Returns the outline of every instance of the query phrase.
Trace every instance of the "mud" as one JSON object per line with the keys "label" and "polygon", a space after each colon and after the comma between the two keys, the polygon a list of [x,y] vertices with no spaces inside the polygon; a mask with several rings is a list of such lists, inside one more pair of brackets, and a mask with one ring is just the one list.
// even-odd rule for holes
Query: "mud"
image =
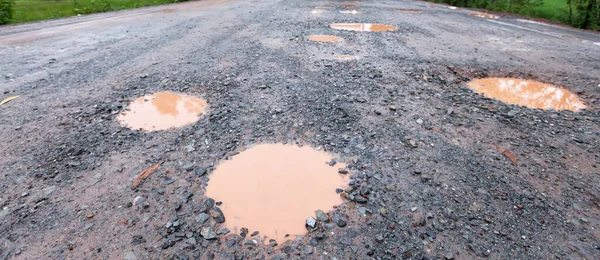
{"label": "mud", "polygon": [[336,189],[344,189],[347,184],[347,177],[338,173],[338,168],[345,168],[344,164],[338,163],[332,167],[328,165],[333,156],[306,146],[302,147],[278,144],[259,144],[235,156],[230,160],[220,163],[210,177],[206,191],[207,196],[224,203],[221,207],[225,215],[227,228],[238,231],[245,226],[250,232],[259,231],[261,239],[266,242],[273,238],[279,243],[296,239],[296,236],[306,234],[305,220],[310,216],[316,217],[314,211],[319,210],[327,212],[343,202]]}
{"label": "mud", "polygon": [[587,107],[585,105],[577,95],[571,93],[567,90],[553,86],[555,85],[540,82],[511,78],[484,78],[474,80],[468,83],[468,87],[481,94],[489,98],[493,98],[511,104],[523,106],[530,108],[578,111]]}

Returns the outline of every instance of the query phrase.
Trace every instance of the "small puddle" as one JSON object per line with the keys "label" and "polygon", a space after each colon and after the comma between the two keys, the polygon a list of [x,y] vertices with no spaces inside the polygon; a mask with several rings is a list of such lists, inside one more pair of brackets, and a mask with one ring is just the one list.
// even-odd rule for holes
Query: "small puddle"
{"label": "small puddle", "polygon": [[341,7],[355,7],[358,5],[356,4],[340,4]]}
{"label": "small puddle", "polygon": [[336,36],[328,35],[311,35],[313,36],[308,36],[307,39],[311,41],[324,42],[338,42],[342,40],[342,39]]}
{"label": "small puddle", "polygon": [[231,230],[237,232],[243,227],[248,228],[250,232],[259,231],[261,235],[280,243],[295,237],[286,237],[287,233],[291,236],[303,235],[308,231],[305,227],[306,219],[310,216],[315,217],[315,211],[320,209],[327,213],[336,205],[343,203],[340,195],[336,193],[336,189],[347,187],[347,176],[338,173],[338,169],[346,167],[340,162],[332,166],[328,164],[333,156],[325,152],[319,151],[307,146],[301,147],[279,144],[260,144],[232,157],[232,159],[221,162],[210,176],[206,191],[207,196],[223,203],[221,207],[226,219],[225,224]]}
{"label": "small puddle", "polygon": [[582,101],[574,94],[565,89],[559,88],[551,84],[533,81],[510,78],[485,78],[474,80],[468,83],[468,87],[489,98],[493,98],[508,103],[538,109],[543,109],[566,110],[577,111],[586,107]]}
{"label": "small puddle", "polygon": [[382,24],[359,23],[339,23],[335,24],[331,24],[330,27],[334,29],[345,30],[357,31],[364,32],[377,32],[392,31],[396,31],[398,28],[394,26]]}
{"label": "small puddle", "polygon": [[335,57],[336,59],[345,60],[355,59],[357,57],[350,55],[336,55]]}
{"label": "small puddle", "polygon": [[497,19],[500,17],[495,15],[484,13],[471,13],[470,16],[485,18],[490,19]]}
{"label": "small puddle", "polygon": [[395,11],[399,12],[408,13],[422,13],[423,11],[424,10],[410,9],[398,9]]}
{"label": "small puddle", "polygon": [[343,14],[362,14],[362,12],[357,10],[340,10],[339,12]]}
{"label": "small puddle", "polygon": [[310,12],[313,14],[318,14],[325,13],[326,11],[322,9],[315,9]]}
{"label": "small puddle", "polygon": [[204,113],[207,107],[207,103],[202,99],[170,92],[161,92],[139,98],[133,102],[128,106],[128,110],[120,114],[117,119],[121,124],[133,129],[140,129],[148,131],[164,130],[175,127],[180,127],[197,121],[200,115]]}
{"label": "small puddle", "polygon": [[328,10],[333,9],[333,7],[327,6],[316,6],[315,9],[323,9]]}

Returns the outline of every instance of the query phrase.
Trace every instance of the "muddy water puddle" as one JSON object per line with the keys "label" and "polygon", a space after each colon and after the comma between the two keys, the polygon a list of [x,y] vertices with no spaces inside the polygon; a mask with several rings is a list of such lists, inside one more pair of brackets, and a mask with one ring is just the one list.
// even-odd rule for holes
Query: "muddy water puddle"
{"label": "muddy water puddle", "polygon": [[168,92],[161,92],[141,97],[134,101],[128,106],[128,110],[120,114],[117,119],[121,124],[133,129],[140,129],[148,131],[165,130],[171,128],[183,126],[197,121],[200,115],[204,114],[207,108],[207,103],[202,99],[185,95]]}
{"label": "muddy water puddle", "polygon": [[357,4],[347,3],[345,4],[340,4],[340,7],[357,7]]}
{"label": "muddy water puddle", "polygon": [[342,39],[336,36],[328,35],[311,35],[313,36],[308,36],[307,39],[311,41],[322,42],[338,42],[342,40]]}
{"label": "muddy water puddle", "polygon": [[340,162],[331,167],[328,163],[332,160],[332,155],[306,146],[302,147],[279,144],[259,144],[245,151],[218,165],[210,177],[206,191],[207,196],[223,203],[221,207],[226,219],[225,223],[230,230],[238,231],[242,228],[248,228],[250,232],[259,231],[266,241],[273,239],[280,243],[295,236],[304,234],[308,231],[305,226],[306,220],[309,216],[315,216],[315,210],[330,211],[334,206],[342,203],[340,196],[336,193],[336,189],[343,188],[347,185],[346,175],[339,174],[338,170],[345,167]]}
{"label": "muddy water puddle", "polygon": [[543,109],[566,110],[576,111],[586,108],[585,104],[574,94],[565,89],[559,88],[551,84],[513,78],[484,78],[474,80],[468,83],[468,87],[489,98],[493,98],[508,103],[538,109]]}
{"label": "muddy water puddle", "polygon": [[362,14],[362,11],[354,10],[340,10],[339,12],[343,14]]}
{"label": "muddy water puddle", "polygon": [[398,28],[394,26],[383,24],[360,23],[338,23],[334,24],[331,24],[330,27],[334,29],[345,30],[357,31],[364,32],[377,32],[392,31],[396,31]]}
{"label": "muddy water puddle", "polygon": [[410,9],[396,9],[397,12],[408,13],[422,13],[423,11],[424,10]]}
{"label": "muddy water puddle", "polygon": [[497,19],[500,17],[495,15],[484,13],[471,13],[470,16],[485,18],[490,19]]}

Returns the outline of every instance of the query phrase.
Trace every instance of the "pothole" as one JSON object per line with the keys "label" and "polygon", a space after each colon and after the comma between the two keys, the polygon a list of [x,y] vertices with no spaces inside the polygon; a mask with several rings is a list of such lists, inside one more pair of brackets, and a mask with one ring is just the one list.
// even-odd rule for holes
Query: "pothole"
{"label": "pothole", "polygon": [[204,114],[208,106],[206,101],[202,99],[185,95],[168,92],[161,92],[139,98],[131,103],[125,112],[121,113],[117,118],[120,123],[132,129],[140,129],[148,131],[165,130],[171,128],[183,126],[197,121],[200,115]]}
{"label": "pothole", "polygon": [[311,35],[313,36],[308,36],[307,39],[311,41],[324,42],[338,42],[342,40],[342,39],[336,36],[328,35]]}
{"label": "pothole", "polygon": [[500,17],[495,15],[484,13],[471,13],[470,16],[485,18],[490,19],[497,19]]}
{"label": "pothole", "polygon": [[350,55],[337,55],[333,58],[341,60],[349,60],[354,59],[357,57]]}
{"label": "pothole", "polygon": [[563,110],[578,111],[586,107],[584,103],[579,99],[577,95],[572,93],[565,89],[556,87],[554,85],[540,82],[510,78],[484,78],[474,80],[468,83],[468,87],[489,98],[493,98],[507,103],[517,105],[538,109],[546,109]]}
{"label": "pothole", "polygon": [[205,194],[209,197],[222,202],[221,208],[226,218],[225,224],[231,230],[249,229],[251,233],[258,230],[262,236],[280,242],[306,233],[306,221],[309,216],[314,216],[316,210],[328,211],[343,202],[338,192],[347,185],[347,176],[338,172],[346,166],[341,163],[334,163],[330,154],[316,150],[307,146],[301,147],[279,144],[259,144],[245,151],[218,165],[210,177]]}
{"label": "pothole", "polygon": [[343,14],[362,14],[362,12],[357,10],[340,10],[339,12]]}
{"label": "pothole", "polygon": [[424,10],[410,9],[396,9],[397,12],[410,13],[422,13],[423,11]]}
{"label": "pothole", "polygon": [[398,28],[394,26],[383,24],[358,23],[338,23],[334,24],[331,24],[330,27],[334,29],[345,30],[357,31],[364,32],[377,32],[392,31],[396,31]]}

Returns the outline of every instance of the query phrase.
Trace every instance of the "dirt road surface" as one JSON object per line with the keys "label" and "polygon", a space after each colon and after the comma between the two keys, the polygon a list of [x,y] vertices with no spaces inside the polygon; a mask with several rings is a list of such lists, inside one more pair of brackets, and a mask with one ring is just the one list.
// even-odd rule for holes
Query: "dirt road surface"
{"label": "dirt road surface", "polygon": [[[560,27],[503,15],[493,20],[469,15],[475,11],[416,1],[374,1],[208,0],[18,25],[0,27],[0,99],[20,96],[0,106],[0,259],[8,259],[524,259],[599,259],[600,249],[600,36],[596,33]],[[211,239],[201,228],[222,231],[211,201],[203,194],[211,172],[218,163],[258,143],[290,143],[309,146],[334,153],[348,164],[351,180],[345,203],[328,210],[329,218],[303,237],[273,245],[263,244],[259,237],[241,236],[238,229]],[[136,98],[159,91],[171,91],[204,98],[210,106],[207,114],[194,124],[165,131],[145,132],[124,128],[115,118]],[[488,76],[521,78],[551,83],[578,94],[588,108],[579,112],[542,110],[510,105],[479,95],[465,87],[469,80]],[[378,33],[335,30],[329,24],[353,22],[380,23],[396,26],[399,30]],[[131,185],[139,173],[156,164],[161,165],[133,191]],[[334,35],[343,39],[337,42],[322,43],[306,40],[309,35]],[[212,214],[208,222],[198,223],[198,214],[205,211]],[[350,59],[339,59],[338,55],[352,55]],[[357,14],[339,12],[357,9]]]}

